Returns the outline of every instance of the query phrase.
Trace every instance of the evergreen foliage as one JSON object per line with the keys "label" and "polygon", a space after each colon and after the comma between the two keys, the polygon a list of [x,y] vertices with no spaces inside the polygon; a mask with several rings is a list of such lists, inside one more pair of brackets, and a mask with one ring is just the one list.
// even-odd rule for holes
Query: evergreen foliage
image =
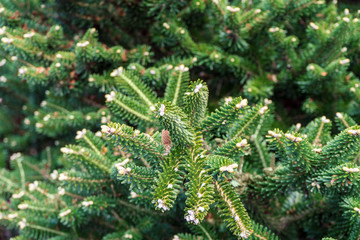
{"label": "evergreen foliage", "polygon": [[360,145],[359,76],[359,12],[339,9],[335,1],[292,0],[236,1],[225,0],[153,1],[104,1],[3,0],[0,4],[0,223],[0,238],[25,239],[174,239],[195,240],[208,239],[358,239],[360,235],[359,156]]}

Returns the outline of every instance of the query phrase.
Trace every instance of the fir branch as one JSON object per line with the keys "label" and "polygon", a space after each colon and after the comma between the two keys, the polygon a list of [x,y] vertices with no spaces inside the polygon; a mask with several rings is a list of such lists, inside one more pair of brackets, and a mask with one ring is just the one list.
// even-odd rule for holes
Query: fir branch
{"label": "fir branch", "polygon": [[94,169],[96,169],[100,170],[106,174],[110,174],[110,167],[109,167],[102,163],[104,162],[103,156],[102,154],[98,155],[98,153],[86,148],[79,147],[79,146],[70,145],[66,147],[61,149],[63,153],[71,159],[75,161],[80,161],[84,166],[88,166]]}
{"label": "fir branch", "polygon": [[141,191],[145,191],[153,186],[155,178],[158,177],[158,173],[151,169],[145,167],[137,166],[133,164],[129,164],[129,159],[126,159],[114,164],[111,174],[113,179],[119,180],[124,183],[130,184],[130,190],[136,189],[140,189]]}
{"label": "fir branch", "polygon": [[211,236],[201,224],[198,225],[201,230],[203,231],[206,236],[208,240],[212,240],[212,237]]}
{"label": "fir branch", "polygon": [[252,137],[252,139],[255,144],[257,151],[259,154],[260,158],[263,168],[267,168],[267,165],[263,148],[260,145],[258,137],[256,135]]}
{"label": "fir branch", "polygon": [[32,224],[28,224],[27,222],[26,227],[27,227],[42,231],[52,233],[58,235],[65,236],[69,236],[69,234],[61,231],[56,230],[42,226]]}
{"label": "fir branch", "polygon": [[150,108],[154,106],[154,102],[155,96],[151,90],[141,81],[135,75],[129,76],[128,75],[122,67],[120,67],[112,72],[112,76],[117,77],[120,81],[122,80],[133,92],[134,93]]}
{"label": "fir branch", "polygon": [[138,205],[131,204],[126,201],[119,199],[115,200],[121,205],[126,206],[124,207],[128,207],[136,211],[141,212],[152,215],[159,216],[165,216],[168,214],[156,212],[148,209],[137,206]]}
{"label": "fir branch", "polygon": [[164,129],[169,131],[172,140],[174,144],[178,144],[182,146],[191,145],[194,138],[194,131],[190,124],[189,120],[186,114],[178,107],[166,102],[162,104],[157,104],[155,109],[159,109],[155,113],[155,117],[158,118],[161,125]]}
{"label": "fir branch", "polygon": [[24,169],[22,165],[22,157],[20,157],[16,159],[17,164],[20,172],[21,180],[21,186],[22,190],[25,190],[25,174]]}
{"label": "fir branch", "polygon": [[150,136],[147,134],[142,133],[141,134],[139,130],[135,130],[127,125],[115,123],[111,123],[107,126],[103,125],[102,128],[102,132],[106,134],[109,140],[114,143],[115,146],[119,146],[125,150],[131,153],[135,156],[144,157],[152,166],[156,166],[160,163],[163,158],[164,148]]}
{"label": "fir branch", "polygon": [[174,105],[180,106],[182,103],[184,94],[186,90],[187,84],[188,86],[190,76],[189,75],[189,69],[183,65],[181,65],[175,69],[170,76],[165,93],[165,100],[170,102]]}
{"label": "fir branch", "polygon": [[202,128],[206,131],[212,131],[216,130],[219,131],[222,126],[222,125],[227,124],[227,125],[232,123],[237,119],[238,115],[242,114],[247,108],[248,103],[247,99],[243,99],[240,97],[234,99],[230,98],[228,102],[227,102],[218,109],[214,110],[216,111],[206,118],[204,120],[202,123]]}
{"label": "fir branch", "polygon": [[215,155],[219,155],[224,156],[235,159],[237,159],[240,157],[245,155],[249,149],[249,145],[246,139],[240,138],[242,137],[238,137],[232,139],[222,146],[218,147],[214,152]]}
{"label": "fir branch", "polygon": [[227,172],[232,173],[235,171],[233,170],[238,168],[238,164],[236,164],[233,160],[229,158],[224,156],[210,155],[207,158],[206,163],[214,172],[218,172],[219,171],[220,173]]}
{"label": "fir branch", "polygon": [[206,85],[203,81],[199,80],[198,81],[192,82],[190,84],[185,95],[185,100],[184,98],[185,105],[184,107],[186,112],[190,119],[190,124],[195,127],[199,127],[205,116],[206,108],[207,108],[208,96],[209,94],[208,89]]}
{"label": "fir branch", "polygon": [[251,111],[246,112],[244,118],[235,123],[234,127],[232,129],[230,134],[231,138],[242,136],[245,134],[247,134],[250,130],[252,126],[257,126],[257,122],[261,122],[262,117],[268,109],[268,107],[261,104],[260,104],[255,107],[250,110]]}
{"label": "fir branch", "polygon": [[107,104],[110,109],[117,115],[121,118],[125,118],[132,122],[137,123],[141,123],[141,121],[148,122],[153,122],[153,119],[147,116],[150,114],[150,108],[148,108],[144,107],[141,103],[138,103],[136,99],[133,99],[124,95],[120,93],[116,93],[112,91],[110,94],[104,95],[107,99]]}
{"label": "fir branch", "polygon": [[338,127],[338,130],[341,131],[345,130],[346,129],[355,125],[356,125],[356,123],[348,114],[344,113],[337,112],[336,115],[335,121]]}
{"label": "fir branch", "polygon": [[271,240],[278,240],[279,238],[266,227],[258,223],[253,222],[253,228],[254,232],[253,233],[249,238],[250,239]]}
{"label": "fir branch", "polygon": [[358,151],[360,146],[358,145],[359,139],[357,132],[359,130],[359,126],[356,125],[343,131],[332,140],[328,144],[322,148],[322,154],[323,160],[331,164],[344,162],[344,160],[351,156],[355,155]]}
{"label": "fir branch", "polygon": [[224,181],[220,183],[218,181],[214,181],[215,186],[220,196],[221,202],[222,203],[218,202],[221,211],[220,214],[228,224],[228,228],[236,235],[240,237],[246,238],[250,236],[253,232],[251,225],[250,219],[245,209],[238,196],[236,196],[228,182]]}
{"label": "fir branch", "polygon": [[[93,143],[94,138],[94,134],[87,131],[83,129],[82,131],[78,131],[77,134],[78,134],[76,138],[81,139],[82,139],[89,145],[92,150],[96,153],[97,157],[101,158],[105,163],[108,163],[109,161],[104,155],[101,151],[98,146],[94,145],[96,144],[95,141]],[[85,131],[85,135],[84,133]]]}
{"label": "fir branch", "polygon": [[181,156],[175,156],[171,155],[165,159],[165,160],[161,165],[163,171],[159,175],[155,181],[156,185],[154,188],[153,197],[153,202],[155,206],[163,211],[172,208],[177,196],[180,191],[182,180],[180,168],[181,160],[182,162]]}

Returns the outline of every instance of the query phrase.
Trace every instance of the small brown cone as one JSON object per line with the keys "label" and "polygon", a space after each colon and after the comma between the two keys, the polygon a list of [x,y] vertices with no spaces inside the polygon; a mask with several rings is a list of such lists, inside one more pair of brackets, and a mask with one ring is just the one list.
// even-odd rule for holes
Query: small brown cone
{"label": "small brown cone", "polygon": [[170,151],[172,142],[171,139],[170,135],[168,130],[163,129],[162,132],[161,137],[162,135],[162,142],[166,150],[166,153],[163,155],[168,155]]}

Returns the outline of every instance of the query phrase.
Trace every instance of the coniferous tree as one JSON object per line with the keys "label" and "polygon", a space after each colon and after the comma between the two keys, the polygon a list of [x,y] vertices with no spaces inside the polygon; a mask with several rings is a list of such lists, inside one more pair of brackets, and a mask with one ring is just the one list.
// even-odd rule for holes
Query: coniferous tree
{"label": "coniferous tree", "polygon": [[[0,223],[17,235],[16,239],[276,239],[296,239],[303,235],[316,239],[356,239],[360,236],[359,227],[360,202],[358,192],[359,110],[359,69],[357,65],[359,53],[359,12],[339,11],[336,2],[306,0],[226,1],[222,0],[160,1],[65,1],[5,0],[0,3],[0,181]],[[329,118],[335,118],[336,127],[332,126]]]}

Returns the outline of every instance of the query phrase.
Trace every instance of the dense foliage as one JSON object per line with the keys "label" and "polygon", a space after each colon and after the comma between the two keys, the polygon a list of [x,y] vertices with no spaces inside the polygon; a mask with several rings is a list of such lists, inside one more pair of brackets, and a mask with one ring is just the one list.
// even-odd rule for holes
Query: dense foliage
{"label": "dense foliage", "polygon": [[0,216],[0,238],[29,239],[315,239],[358,239],[360,235],[359,157],[360,143],[360,100],[359,75],[360,31],[359,12],[339,9],[336,3],[316,0],[190,1],[151,0],[107,1],[3,0],[0,4]]}

